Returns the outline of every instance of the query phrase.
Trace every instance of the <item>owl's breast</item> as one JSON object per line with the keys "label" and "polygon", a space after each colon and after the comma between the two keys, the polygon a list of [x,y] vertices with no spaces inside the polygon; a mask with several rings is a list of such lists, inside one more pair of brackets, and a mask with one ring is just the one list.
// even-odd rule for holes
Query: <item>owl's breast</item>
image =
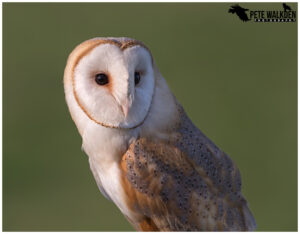
{"label": "owl's breast", "polygon": [[95,179],[100,190],[104,196],[113,201],[126,217],[130,217],[132,216],[132,212],[128,208],[125,197],[126,197],[126,194],[120,180],[121,176],[120,168],[118,163],[111,163],[110,165],[106,165],[106,168],[103,168],[103,165],[102,165],[97,162],[93,160],[90,160],[90,166],[93,172]]}
{"label": "owl's breast", "polygon": [[126,216],[130,217],[131,214],[127,207],[126,203],[124,199],[125,195],[124,189],[121,184],[121,173],[119,165],[123,154],[126,152],[131,141],[135,141],[138,135],[138,131],[123,131],[115,129],[110,129],[100,126],[95,125],[92,123],[87,126],[82,136],[83,140],[82,147],[89,157],[90,167],[99,188],[103,195],[114,202],[123,213]]}

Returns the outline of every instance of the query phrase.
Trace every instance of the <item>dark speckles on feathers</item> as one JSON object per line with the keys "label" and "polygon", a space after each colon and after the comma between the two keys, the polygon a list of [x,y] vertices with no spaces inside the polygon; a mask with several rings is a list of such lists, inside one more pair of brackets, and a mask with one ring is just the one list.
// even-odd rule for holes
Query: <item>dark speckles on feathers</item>
{"label": "dark speckles on feathers", "polygon": [[[165,214],[155,214],[158,220],[164,220],[167,216],[169,221],[165,221],[164,226],[168,226],[172,230],[182,231],[191,230],[207,230],[209,226],[205,226],[209,219],[214,221],[216,225],[209,230],[245,230],[244,223],[244,218],[240,208],[235,208],[245,204],[241,195],[241,181],[239,171],[228,156],[224,153],[205,136],[201,131],[196,128],[182,111],[182,117],[181,124],[174,138],[170,138],[165,142],[148,141],[147,139],[141,139],[136,142],[131,153],[126,153],[127,179],[137,190],[151,201],[157,199],[161,202],[160,207],[171,207]],[[168,217],[168,215],[173,215],[176,217]],[[151,206],[146,209],[151,210]]]}

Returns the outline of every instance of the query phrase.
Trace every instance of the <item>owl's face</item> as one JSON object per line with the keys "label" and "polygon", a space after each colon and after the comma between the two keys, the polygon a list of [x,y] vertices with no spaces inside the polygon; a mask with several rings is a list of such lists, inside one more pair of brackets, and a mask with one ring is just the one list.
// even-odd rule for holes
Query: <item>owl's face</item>
{"label": "owl's face", "polygon": [[133,128],[143,123],[149,111],[154,91],[155,81],[152,57],[150,53],[141,43],[131,40],[121,42],[116,39],[91,44],[90,48],[87,46],[83,53],[79,54],[72,71],[72,89],[76,102],[86,115],[93,121],[104,126],[118,128]]}

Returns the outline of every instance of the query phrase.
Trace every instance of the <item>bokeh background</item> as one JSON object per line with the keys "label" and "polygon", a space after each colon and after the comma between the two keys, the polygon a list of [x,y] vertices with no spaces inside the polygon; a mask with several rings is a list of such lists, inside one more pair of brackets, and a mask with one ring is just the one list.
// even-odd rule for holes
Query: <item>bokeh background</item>
{"label": "bokeh background", "polygon": [[[145,42],[151,50],[158,65],[173,92],[196,125],[235,161],[241,171],[243,182],[243,192],[257,221],[258,231],[297,231],[297,23],[267,23],[241,22],[237,16],[227,13],[231,3],[80,3],[3,3],[3,231],[129,231],[134,230],[115,206],[101,195],[89,169],[88,158],[81,150],[81,138],[68,112],[64,97],[62,78],[67,56],[77,44],[87,39],[99,36],[129,36]],[[267,4],[241,3],[242,7],[259,10],[282,10],[281,3]],[[288,3],[293,9],[297,9],[297,3]]]}

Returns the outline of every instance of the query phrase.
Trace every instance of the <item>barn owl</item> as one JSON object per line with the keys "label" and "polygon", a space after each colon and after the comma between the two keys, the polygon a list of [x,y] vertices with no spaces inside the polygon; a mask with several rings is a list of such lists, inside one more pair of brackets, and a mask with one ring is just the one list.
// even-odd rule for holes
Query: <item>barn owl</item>
{"label": "barn owl", "polygon": [[256,226],[254,218],[248,207],[247,202],[241,193],[241,180],[239,171],[233,161],[200,131],[190,120],[182,107],[173,95],[155,63],[150,51],[142,42],[128,38],[95,38],[86,41],[77,46],[69,56],[64,75],[64,86],[66,101],[72,118],[75,123],[82,138],[82,147],[88,156],[91,170],[102,194],[116,205],[137,231],[239,231],[254,230]]}

